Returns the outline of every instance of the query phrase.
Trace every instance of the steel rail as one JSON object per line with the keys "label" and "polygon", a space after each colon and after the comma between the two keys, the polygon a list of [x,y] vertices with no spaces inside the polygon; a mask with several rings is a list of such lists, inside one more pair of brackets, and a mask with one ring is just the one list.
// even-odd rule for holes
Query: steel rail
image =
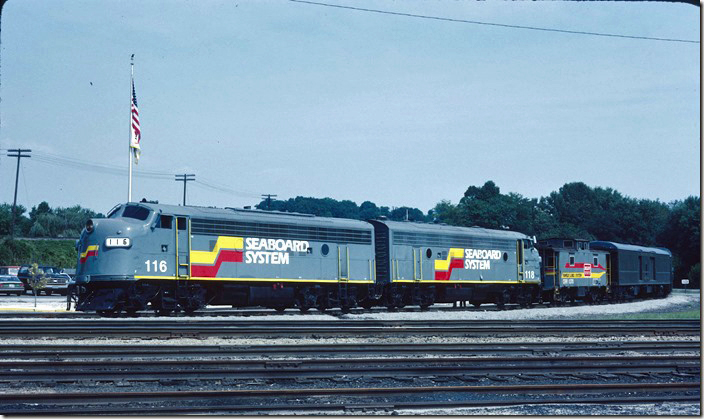
{"label": "steel rail", "polygon": [[[87,392],[0,394],[0,414],[64,414],[75,413],[86,414],[135,413],[146,414],[213,412],[235,412],[286,411],[309,412],[393,409],[446,408],[540,404],[562,404],[589,403],[614,404],[648,402],[699,402],[700,382],[686,383],[589,384],[481,386],[396,387],[392,388],[347,388],[260,390],[186,391],[176,392]],[[185,405],[170,405],[175,402],[185,402]],[[574,395],[565,399],[564,394]]]}
{"label": "steel rail", "polygon": [[625,351],[638,351],[653,354],[672,354],[683,351],[699,352],[701,348],[700,341],[678,340],[628,341],[623,342],[603,341],[551,342],[458,343],[431,343],[413,344],[397,343],[321,344],[283,345],[124,345],[57,345],[49,344],[27,345],[0,345],[0,351],[6,359],[24,359],[47,358],[57,359],[118,357],[123,358],[134,358],[178,356],[272,356],[276,355],[315,356],[344,356],[352,354],[396,355],[405,354],[483,354],[491,353],[495,355],[508,354],[528,354],[532,355],[578,353],[619,353]]}
{"label": "steel rail", "polygon": [[272,379],[348,377],[415,377],[432,375],[451,376],[479,374],[555,374],[560,373],[581,374],[643,374],[647,377],[656,373],[687,373],[698,375],[701,367],[699,356],[620,357],[554,357],[549,359],[500,357],[476,358],[357,358],[345,359],[229,360],[217,360],[207,359],[103,361],[46,361],[0,362],[0,382],[19,382],[26,383],[34,381],[106,380],[153,381],[161,379],[252,379],[263,378]]}
{"label": "steel rail", "polygon": [[526,321],[409,320],[401,321],[359,320],[299,321],[261,320],[234,321],[230,320],[142,320],[102,319],[98,320],[26,320],[0,321],[0,336],[98,336],[154,336],[245,335],[249,336],[318,335],[410,335],[463,335],[530,334],[614,334],[623,335],[658,334],[667,335],[700,334],[700,322],[683,320],[659,321]]}

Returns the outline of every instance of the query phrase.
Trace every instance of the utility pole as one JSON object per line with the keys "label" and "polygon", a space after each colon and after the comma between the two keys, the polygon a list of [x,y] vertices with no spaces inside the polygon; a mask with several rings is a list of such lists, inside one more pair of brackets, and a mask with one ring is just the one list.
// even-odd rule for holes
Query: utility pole
{"label": "utility pole", "polygon": [[17,157],[17,165],[15,185],[13,205],[12,208],[12,213],[10,230],[11,237],[15,238],[14,237],[14,229],[16,208],[16,204],[18,184],[19,171],[20,163],[21,158],[28,157],[26,158],[32,157],[28,154],[22,154],[25,153],[31,153],[31,149],[8,149],[7,157]]}
{"label": "utility pole", "polygon": [[175,175],[175,180],[178,181],[182,181],[183,183],[183,206],[187,205],[186,204],[186,185],[188,181],[194,181],[195,179],[195,174],[185,174],[181,175]]}
{"label": "utility pole", "polygon": [[266,198],[267,202],[267,209],[270,209],[271,207],[271,198],[273,197],[277,197],[277,195],[275,194],[261,194],[262,198]]}

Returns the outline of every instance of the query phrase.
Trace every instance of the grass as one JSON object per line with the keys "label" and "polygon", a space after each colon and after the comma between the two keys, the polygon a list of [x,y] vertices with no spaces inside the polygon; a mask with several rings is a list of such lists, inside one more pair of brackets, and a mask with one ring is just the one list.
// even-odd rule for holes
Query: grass
{"label": "grass", "polygon": [[615,319],[632,320],[636,319],[649,320],[668,320],[670,319],[675,320],[684,319],[688,320],[693,319],[700,319],[701,317],[700,308],[688,310],[687,311],[665,312],[653,312],[631,313],[609,316],[605,316],[604,319]]}

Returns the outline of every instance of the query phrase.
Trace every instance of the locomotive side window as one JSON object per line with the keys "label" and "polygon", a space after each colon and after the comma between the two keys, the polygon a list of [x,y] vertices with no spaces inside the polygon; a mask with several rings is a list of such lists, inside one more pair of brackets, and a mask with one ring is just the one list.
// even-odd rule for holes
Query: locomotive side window
{"label": "locomotive side window", "polygon": [[429,260],[432,256],[432,251],[429,247],[426,252],[426,256]]}
{"label": "locomotive side window", "polygon": [[157,228],[170,229],[172,228],[173,216],[167,215],[161,215],[158,223]]}
{"label": "locomotive side window", "polygon": [[575,265],[575,256],[574,254],[570,254],[569,257],[569,264],[571,265]]}
{"label": "locomotive side window", "polygon": [[177,220],[177,226],[178,230],[185,230],[187,229],[187,225],[186,218],[182,217],[178,217]]}
{"label": "locomotive side window", "polygon": [[598,266],[598,256],[599,255],[595,254],[593,256],[593,266]]}
{"label": "locomotive side window", "polygon": [[149,215],[150,210],[144,207],[132,205],[126,207],[122,215],[124,217],[137,219],[143,221],[147,219]]}

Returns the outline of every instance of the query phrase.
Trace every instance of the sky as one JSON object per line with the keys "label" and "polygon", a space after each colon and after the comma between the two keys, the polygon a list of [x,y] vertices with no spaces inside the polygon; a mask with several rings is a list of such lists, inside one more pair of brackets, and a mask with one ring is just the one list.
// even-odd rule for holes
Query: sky
{"label": "sky", "polygon": [[694,41],[678,42],[578,34],[384,14],[281,0],[182,1],[66,0],[59,1],[9,0],[2,8],[0,40],[0,202],[12,203],[17,159],[6,156],[8,148],[32,149],[32,158],[22,159],[17,201],[29,209],[45,200],[53,207],[80,205],[102,213],[127,199],[128,146],[130,130],[130,55],[134,54],[134,77],[142,130],[142,153],[133,178],[133,200],[144,198],[172,204],[182,203],[183,183],[175,181],[174,174],[196,174],[196,181],[188,183],[188,205],[240,207],[259,203],[261,194],[276,194],[278,199],[307,196],[372,202],[389,207],[408,206],[427,211],[443,199],[457,203],[467,188],[493,180],[503,193],[514,192],[533,199],[548,195],[570,181],[612,188],[625,195],[668,202],[700,194],[700,8],[689,4],[644,2],[602,2],[356,1],[328,0],[331,4],[484,23]]}

